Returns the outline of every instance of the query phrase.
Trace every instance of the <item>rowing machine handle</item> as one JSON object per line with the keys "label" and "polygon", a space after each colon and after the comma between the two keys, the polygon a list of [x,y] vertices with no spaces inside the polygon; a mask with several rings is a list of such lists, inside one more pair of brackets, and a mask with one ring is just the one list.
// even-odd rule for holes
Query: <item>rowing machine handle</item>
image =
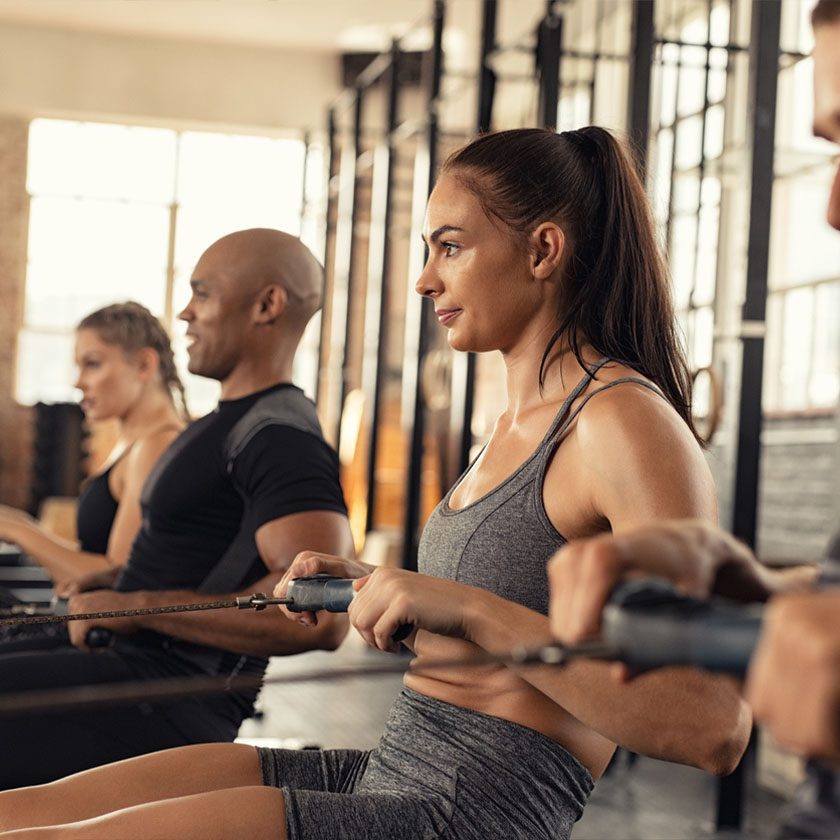
{"label": "rowing machine handle", "polygon": [[[341,578],[324,574],[319,574],[290,580],[287,590],[287,596],[291,601],[286,608],[293,612],[313,611],[346,612],[356,593],[353,587],[353,579]],[[400,642],[412,632],[414,626],[406,624],[399,627],[392,637],[395,642]]]}
{"label": "rowing machine handle", "polygon": [[619,659],[636,671],[644,671],[662,667],[684,665],[744,676],[761,630],[762,612],[759,606],[745,606],[714,597],[707,600],[700,600],[680,593],[664,580],[647,579],[623,583],[616,588],[602,616],[602,640],[620,651]]}

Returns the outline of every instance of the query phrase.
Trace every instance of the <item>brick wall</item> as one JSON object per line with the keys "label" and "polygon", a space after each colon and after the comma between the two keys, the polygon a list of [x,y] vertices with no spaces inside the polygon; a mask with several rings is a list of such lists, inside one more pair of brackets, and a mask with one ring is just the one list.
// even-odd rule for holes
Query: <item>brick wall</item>
{"label": "brick wall", "polygon": [[30,481],[32,437],[32,413],[30,408],[19,406],[14,399],[14,381],[17,335],[23,312],[28,216],[28,197],[26,191],[26,167],[28,120],[6,116],[0,119],[0,503],[22,507],[26,506]]}
{"label": "brick wall", "polygon": [[833,415],[790,419],[768,419],[765,424],[759,504],[759,553],[768,558],[814,559],[822,554],[832,534],[840,529],[840,497],[837,492],[836,477],[840,462],[837,421]]}

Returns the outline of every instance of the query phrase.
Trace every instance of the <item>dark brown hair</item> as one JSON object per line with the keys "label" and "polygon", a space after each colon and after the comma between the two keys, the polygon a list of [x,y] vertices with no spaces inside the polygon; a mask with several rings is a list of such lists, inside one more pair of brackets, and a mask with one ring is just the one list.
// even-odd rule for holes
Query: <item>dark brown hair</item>
{"label": "dark brown hair", "polygon": [[185,420],[190,420],[184,388],[177,370],[169,337],[160,322],[147,308],[136,302],[131,301],[109,305],[97,310],[82,319],[76,329],[92,329],[104,343],[117,346],[127,353],[135,353],[144,348],[151,348],[159,356],[159,368],[162,381],[174,404],[174,394],[178,394],[181,412]]}
{"label": "dark brown hair", "polygon": [[820,0],[813,9],[811,15],[811,23],[814,28],[820,25],[840,22],[840,0]]}
{"label": "dark brown hair", "polygon": [[556,330],[545,349],[538,380],[543,387],[545,371],[553,346],[565,339],[583,367],[580,345],[588,342],[601,354],[635,369],[656,384],[699,440],[691,418],[691,378],[678,335],[667,270],[658,247],[648,200],[629,153],[613,135],[599,127],[592,126],[559,134],[549,129],[519,129],[486,134],[449,156],[441,171],[451,173],[477,197],[486,213],[496,217],[524,239],[543,221],[554,220],[562,226],[566,238],[565,277]]}

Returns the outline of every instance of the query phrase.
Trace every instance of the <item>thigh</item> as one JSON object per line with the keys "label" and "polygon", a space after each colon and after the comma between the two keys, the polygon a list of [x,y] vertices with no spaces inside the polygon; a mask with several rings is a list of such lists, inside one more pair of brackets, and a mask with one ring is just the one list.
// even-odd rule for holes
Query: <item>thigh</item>
{"label": "thigh", "polygon": [[260,764],[255,747],[241,744],[203,744],[171,749],[121,761],[75,774],[48,784],[0,793],[0,831],[39,825],[49,825],[83,820],[114,811],[159,800],[166,800],[244,786],[257,786],[261,784]]}
{"label": "thigh", "polygon": [[426,840],[445,837],[452,810],[446,802],[425,796],[403,793],[329,793],[283,788],[288,836],[289,840],[335,840],[339,838],[364,838],[368,840]]}
{"label": "thigh", "polygon": [[[142,704],[18,716],[0,718],[0,739],[6,759],[0,763],[0,790],[47,782],[82,770],[134,756],[204,740],[213,740],[214,727],[207,725],[208,737],[202,738],[199,724],[202,707],[196,700],[162,706]],[[0,692],[8,694],[29,691],[134,681],[138,674],[115,652],[84,653],[71,647],[50,651],[22,652],[0,656]]]}

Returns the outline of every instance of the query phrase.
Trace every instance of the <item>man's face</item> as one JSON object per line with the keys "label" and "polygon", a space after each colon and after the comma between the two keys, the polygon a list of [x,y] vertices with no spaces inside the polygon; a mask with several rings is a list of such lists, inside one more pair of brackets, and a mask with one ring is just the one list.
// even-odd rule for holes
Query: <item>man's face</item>
{"label": "man's face", "polygon": [[[840,146],[840,21],[818,25],[815,29],[814,64],[814,134]],[[831,190],[827,211],[827,219],[830,225],[840,231],[840,167],[838,167]]]}
{"label": "man's face", "polygon": [[191,280],[192,295],[187,305],[177,317],[187,322],[187,336],[192,340],[188,348],[189,360],[188,369],[192,373],[222,382],[229,377],[241,359],[251,326],[251,298],[243,290],[235,275],[229,250],[223,242],[210,247],[199,259]]}

